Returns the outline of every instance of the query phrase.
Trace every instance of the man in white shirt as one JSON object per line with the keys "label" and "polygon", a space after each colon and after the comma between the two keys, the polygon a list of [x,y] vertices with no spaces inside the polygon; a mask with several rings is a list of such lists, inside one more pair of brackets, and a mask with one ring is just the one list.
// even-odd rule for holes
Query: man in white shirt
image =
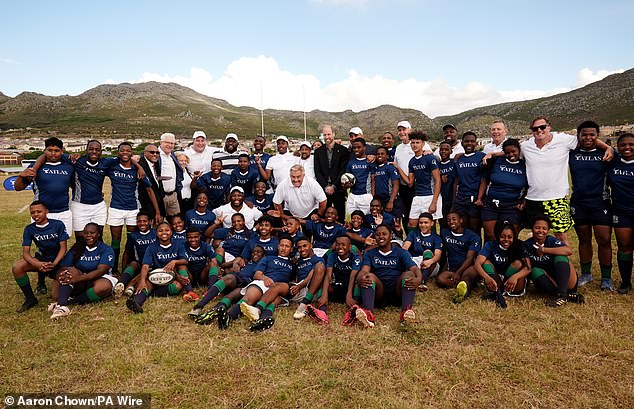
{"label": "man in white shirt", "polygon": [[244,216],[245,221],[245,225],[249,230],[253,229],[255,222],[264,214],[254,207],[252,208],[244,203],[244,191],[240,186],[235,186],[230,189],[229,203],[212,210],[218,220],[222,220],[223,226],[225,228],[231,228],[231,219],[233,214],[240,213]]}
{"label": "man in white shirt", "polygon": [[304,168],[305,172],[305,176],[311,179],[315,179],[314,163],[314,159],[312,155],[312,147],[311,143],[307,141],[303,141],[300,145],[299,151],[300,155],[300,163]]}
{"label": "man in white shirt", "polygon": [[[521,151],[526,163],[526,171],[529,186],[526,197],[526,210],[527,222],[539,214],[544,214],[551,219],[551,229],[559,240],[568,245],[567,232],[573,224],[570,214],[570,207],[567,195],[569,194],[568,167],[569,152],[577,147],[578,141],[577,136],[552,132],[550,121],[544,116],[537,116],[531,122],[530,128],[533,135],[530,139],[521,144]],[[610,160],[613,156],[613,149],[598,139],[597,146],[606,151],[604,160]]]}
{"label": "man in white shirt", "polygon": [[176,157],[173,152],[175,144],[175,135],[171,133],[163,133],[160,138],[159,157],[159,165],[161,174],[159,178],[163,186],[163,198],[162,198],[167,216],[172,216],[180,213],[180,209],[178,197],[182,185],[183,175],[183,171]]}
{"label": "man in white shirt", "polygon": [[198,175],[201,175],[210,171],[210,165],[213,153],[221,150],[218,148],[211,147],[207,145],[207,138],[205,132],[201,131],[195,131],[192,137],[193,142],[192,145],[184,150],[185,155],[189,158],[189,162],[187,169],[193,176],[199,171]]}
{"label": "man in white shirt", "polygon": [[508,128],[504,120],[498,119],[493,122],[490,128],[490,132],[491,142],[484,146],[483,151],[485,154],[489,155],[502,152],[502,145],[507,139]]}
{"label": "man in white shirt", "polygon": [[[409,133],[413,130],[409,121],[400,121],[397,125],[398,136],[402,142],[396,146],[394,157],[394,161],[397,166],[403,170],[405,176],[409,175],[409,162],[414,156],[414,152],[410,146]],[[414,188],[409,186],[408,181],[400,177],[399,195],[403,209],[403,215],[398,215],[398,217],[408,219],[411,208],[411,204],[414,196]],[[431,148],[426,141],[423,146],[423,153],[426,154],[431,152]]]}
{"label": "man in white shirt", "polygon": [[323,218],[325,214],[327,198],[322,186],[314,179],[305,178],[304,166],[297,164],[291,167],[289,171],[289,177],[277,187],[273,200],[275,208],[279,213],[281,218],[285,220],[288,216],[284,213],[284,209],[288,210],[292,216],[304,219],[307,218],[316,211],[319,217]]}
{"label": "man in white shirt", "polygon": [[[452,147],[452,152],[449,158],[453,159],[456,154],[463,154],[465,151],[458,139],[458,131],[456,127],[452,124],[447,124],[442,127],[444,137],[444,141],[449,143]],[[434,154],[439,161],[440,161],[439,147],[434,152]]]}
{"label": "man in white shirt", "polygon": [[283,181],[289,177],[289,171],[292,166],[299,163],[300,159],[288,150],[289,145],[289,141],[287,137],[283,135],[276,137],[277,154],[268,159],[265,170],[267,174],[266,181],[272,181],[273,186],[279,186]]}

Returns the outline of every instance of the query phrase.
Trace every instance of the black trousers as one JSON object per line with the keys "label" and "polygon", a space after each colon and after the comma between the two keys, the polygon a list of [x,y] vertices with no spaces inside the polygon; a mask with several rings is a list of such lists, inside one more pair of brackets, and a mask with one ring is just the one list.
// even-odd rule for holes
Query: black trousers
{"label": "black trousers", "polygon": [[347,192],[343,191],[337,191],[332,195],[327,195],[327,207],[333,206],[337,211],[338,217],[338,221],[343,224],[345,220],[345,206],[347,198]]}

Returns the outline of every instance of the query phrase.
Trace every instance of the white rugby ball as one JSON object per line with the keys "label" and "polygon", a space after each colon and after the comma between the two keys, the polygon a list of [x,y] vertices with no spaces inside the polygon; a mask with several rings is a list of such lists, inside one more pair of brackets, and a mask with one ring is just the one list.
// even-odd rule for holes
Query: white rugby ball
{"label": "white rugby ball", "polygon": [[356,183],[356,179],[354,175],[351,173],[343,173],[340,180],[342,185],[353,185]]}
{"label": "white rugby ball", "polygon": [[166,271],[163,269],[159,268],[151,271],[148,276],[148,279],[153,285],[162,286],[170,284],[175,278],[175,273]]}

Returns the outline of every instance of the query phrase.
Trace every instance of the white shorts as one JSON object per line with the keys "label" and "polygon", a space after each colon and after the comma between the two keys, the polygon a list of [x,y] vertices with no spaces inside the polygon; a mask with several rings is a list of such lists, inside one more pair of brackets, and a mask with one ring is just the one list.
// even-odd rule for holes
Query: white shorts
{"label": "white shorts", "polygon": [[[304,287],[294,296],[290,299],[290,302],[297,303],[299,303],[303,300],[306,295],[308,291],[308,289],[309,283]],[[291,295],[289,291],[289,296]]]}
{"label": "white shorts", "polygon": [[368,193],[369,194],[358,195],[350,193],[348,196],[346,204],[346,213],[351,214],[355,210],[361,210],[365,214],[370,214],[370,204],[372,200],[372,194]]}
{"label": "white shorts", "polygon": [[235,260],[236,257],[232,255],[232,254],[225,251],[224,260],[226,262],[230,262],[234,260]]}
{"label": "white shorts", "polygon": [[46,218],[51,219],[58,220],[63,222],[65,226],[66,232],[68,234],[69,238],[72,237],[73,232],[72,227],[72,218],[73,220],[71,209],[66,211],[57,213],[48,213]]}
{"label": "white shorts", "polygon": [[114,289],[114,286],[118,283],[118,279],[110,274],[105,274],[99,278],[104,278],[111,282],[111,291],[115,290]]}
{"label": "white shorts", "polygon": [[329,249],[317,248],[313,248],[313,253],[319,257],[323,257],[324,255]]}
{"label": "white shorts", "polygon": [[[416,257],[412,257],[413,260],[420,269],[423,261],[423,256],[418,256]],[[437,262],[434,269],[432,272],[429,277],[435,277],[438,273],[440,268],[440,264],[438,263]]]}
{"label": "white shorts", "polygon": [[245,295],[247,290],[250,286],[255,286],[259,288],[262,292],[262,294],[265,294],[268,290],[270,288],[265,285],[263,280],[254,280],[245,287],[241,289],[240,293],[241,295]]}
{"label": "white shorts", "polygon": [[[421,213],[428,212],[433,198],[433,194],[429,196],[414,196],[412,203],[410,212],[409,219],[413,219],[418,220]],[[437,202],[436,211],[433,215],[433,220],[442,219],[442,197],[439,195]]]}
{"label": "white shorts", "polygon": [[105,226],[108,214],[107,207],[104,201],[91,205],[72,201],[70,206],[71,206],[73,226],[73,231],[83,231],[83,230],[87,223],[93,222],[101,226]]}
{"label": "white shorts", "polygon": [[139,209],[131,210],[123,210],[117,209],[110,207],[108,213],[107,224],[111,226],[123,226],[124,224],[128,226],[136,226],[136,217],[139,212]]}

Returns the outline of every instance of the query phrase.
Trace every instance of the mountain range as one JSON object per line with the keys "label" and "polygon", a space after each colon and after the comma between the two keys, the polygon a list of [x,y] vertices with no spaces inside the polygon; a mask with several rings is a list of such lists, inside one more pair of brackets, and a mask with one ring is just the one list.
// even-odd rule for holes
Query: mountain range
{"label": "mountain range", "polygon": [[[48,96],[32,92],[24,92],[12,98],[0,93],[0,131],[29,128],[30,133],[55,131],[61,134],[98,137],[123,136],[153,138],[167,130],[179,135],[190,135],[194,130],[203,129],[209,135],[220,138],[230,131],[249,138],[261,132],[261,112],[256,108],[234,106],[223,100],[206,96],[174,83],[148,82],[133,84],[100,85],[76,96]],[[494,119],[503,117],[509,124],[511,134],[519,135],[528,133],[528,123],[534,116],[544,114],[552,119],[554,129],[574,129],[582,120],[591,119],[603,125],[622,125],[634,122],[634,68],[619,74],[614,74],[579,89],[548,97],[524,101],[503,103],[469,110],[455,115],[432,118],[417,110],[385,105],[358,112],[348,110],[341,112],[330,112],[315,110],[306,113],[308,136],[316,136],[320,124],[329,123],[339,129],[340,138],[351,126],[361,126],[368,137],[375,140],[386,130],[394,131],[395,123],[406,118],[417,128],[422,128],[435,138],[439,138],[443,124],[452,123],[462,131],[469,129],[488,136],[488,128]],[[269,135],[304,136],[304,114],[300,111],[265,109],[264,114],[265,133]]]}

